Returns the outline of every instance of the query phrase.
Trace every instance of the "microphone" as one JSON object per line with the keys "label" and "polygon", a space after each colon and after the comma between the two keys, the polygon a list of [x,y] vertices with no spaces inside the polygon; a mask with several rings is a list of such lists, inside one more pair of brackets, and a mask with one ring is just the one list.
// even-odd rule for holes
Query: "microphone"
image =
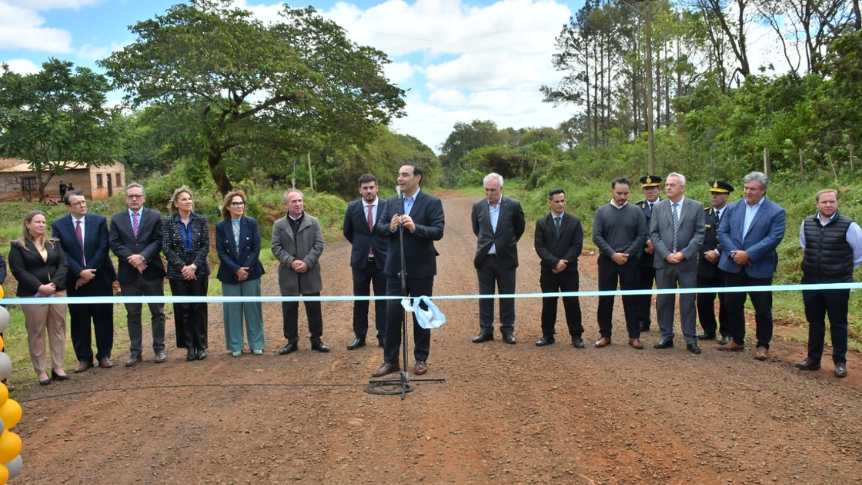
{"label": "microphone", "polygon": [[399,205],[399,212],[403,212],[403,193],[401,188],[400,185],[396,185],[395,189],[396,191],[397,198]]}

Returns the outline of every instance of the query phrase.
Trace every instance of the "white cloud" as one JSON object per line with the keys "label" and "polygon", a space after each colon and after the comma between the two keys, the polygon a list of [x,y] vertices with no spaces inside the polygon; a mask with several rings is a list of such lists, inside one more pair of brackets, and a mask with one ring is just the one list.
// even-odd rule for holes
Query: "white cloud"
{"label": "white cloud", "polygon": [[447,107],[452,107],[463,106],[466,104],[467,100],[466,96],[460,91],[447,89],[443,89],[432,92],[428,97],[428,101],[430,104],[438,106],[442,108]]}
{"label": "white cloud", "polygon": [[19,5],[31,9],[38,10],[61,9],[71,8],[74,9],[78,9],[86,6],[95,5],[103,2],[105,0],[5,0],[5,2],[14,5]]}
{"label": "white cloud", "polygon": [[394,62],[384,66],[384,74],[391,83],[396,84],[400,84],[405,82],[412,78],[416,70],[409,62]]}
{"label": "white cloud", "polygon": [[4,63],[8,65],[10,70],[18,74],[24,75],[36,73],[42,70],[42,68],[31,61],[26,59],[13,59],[11,60],[0,61],[0,64]]}
{"label": "white cloud", "polygon": [[71,53],[71,36],[68,31],[52,28],[44,27],[45,20],[31,9],[18,7],[9,3],[8,0],[0,0],[0,50],[26,49],[44,51],[55,53]]}
{"label": "white cloud", "polygon": [[85,44],[78,49],[77,56],[78,58],[83,60],[94,61],[102,59],[114,52],[121,50],[132,42],[122,43],[112,42],[110,46],[97,46],[90,44]]}

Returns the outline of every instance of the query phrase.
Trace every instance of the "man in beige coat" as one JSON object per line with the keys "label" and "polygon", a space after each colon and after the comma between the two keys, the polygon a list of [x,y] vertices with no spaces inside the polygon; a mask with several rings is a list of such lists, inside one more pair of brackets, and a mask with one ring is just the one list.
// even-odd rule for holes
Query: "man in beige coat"
{"label": "man in beige coat", "polygon": [[[281,296],[319,296],[322,288],[322,281],[319,260],[324,248],[324,242],[320,225],[318,219],[304,212],[303,195],[300,190],[292,189],[284,193],[283,198],[287,212],[286,216],[276,221],[273,227],[271,246],[272,253],[279,260],[278,274]],[[280,356],[298,350],[298,330],[297,326],[299,301],[282,302],[283,324],[284,335],[288,342],[279,352]],[[330,348],[321,341],[323,327],[320,301],[304,301],[312,349],[321,352],[329,352]]]}

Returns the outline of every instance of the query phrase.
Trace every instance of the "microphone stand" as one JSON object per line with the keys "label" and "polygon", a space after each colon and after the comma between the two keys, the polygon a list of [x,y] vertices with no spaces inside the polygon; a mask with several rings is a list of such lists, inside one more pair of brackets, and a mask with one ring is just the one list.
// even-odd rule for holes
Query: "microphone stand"
{"label": "microphone stand", "polygon": [[[404,400],[406,392],[412,392],[413,388],[410,384],[410,378],[408,372],[408,313],[406,309],[402,309],[402,332],[402,361],[404,365],[398,379],[393,378],[383,379],[370,379],[368,389],[375,387],[396,384],[400,385],[400,390],[401,400]],[[401,271],[399,272],[399,276],[401,283],[401,292],[402,302],[407,296],[407,279],[406,262],[404,248],[404,226],[402,221],[398,227]],[[404,194],[397,186],[398,204],[399,206],[398,211],[399,215],[403,216],[403,210]],[[445,378],[415,378],[414,376],[413,381],[425,381],[444,382]],[[387,391],[380,394],[390,394]]]}

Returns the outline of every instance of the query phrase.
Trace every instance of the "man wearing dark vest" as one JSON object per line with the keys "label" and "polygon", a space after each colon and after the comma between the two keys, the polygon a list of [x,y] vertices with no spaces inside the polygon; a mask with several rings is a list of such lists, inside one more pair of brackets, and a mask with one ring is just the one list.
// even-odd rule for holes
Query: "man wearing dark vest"
{"label": "man wearing dark vest", "polygon": [[[705,236],[699,251],[697,278],[697,288],[716,288],[725,286],[725,272],[718,268],[721,253],[721,247],[718,241],[718,228],[729,198],[729,193],[735,189],[726,182],[715,180],[710,183],[711,207],[705,208]],[[716,293],[697,293],[697,313],[703,332],[697,336],[699,340],[715,340],[718,329],[721,335],[720,346],[729,343],[730,337],[725,300],[725,293],[717,293],[720,306],[718,322],[715,315],[715,303]]]}
{"label": "man wearing dark vest", "polygon": [[[642,189],[645,199],[635,204],[645,215],[647,232],[650,226],[653,206],[663,199],[660,196],[662,178],[654,175],[647,175],[640,178]],[[654,267],[654,258],[655,250],[652,242],[648,237],[638,259],[638,271],[636,289],[652,289],[655,281],[656,271]],[[652,295],[639,295],[633,297],[637,303],[637,318],[641,333],[650,330],[651,320]]]}
{"label": "man wearing dark vest", "polygon": [[[818,192],[816,196],[817,213],[804,219],[800,232],[800,243],[804,251],[802,263],[802,284],[850,283],[854,281],[852,271],[862,263],[862,230],[854,220],[838,212],[838,190],[826,189]],[[823,352],[825,335],[825,316],[829,316],[833,352],[834,374],[838,377],[847,377],[846,360],[848,329],[848,306],[850,289],[823,289],[819,290],[802,290],[806,317],[809,323],[808,357],[803,361],[794,365],[801,370],[818,370]]]}

